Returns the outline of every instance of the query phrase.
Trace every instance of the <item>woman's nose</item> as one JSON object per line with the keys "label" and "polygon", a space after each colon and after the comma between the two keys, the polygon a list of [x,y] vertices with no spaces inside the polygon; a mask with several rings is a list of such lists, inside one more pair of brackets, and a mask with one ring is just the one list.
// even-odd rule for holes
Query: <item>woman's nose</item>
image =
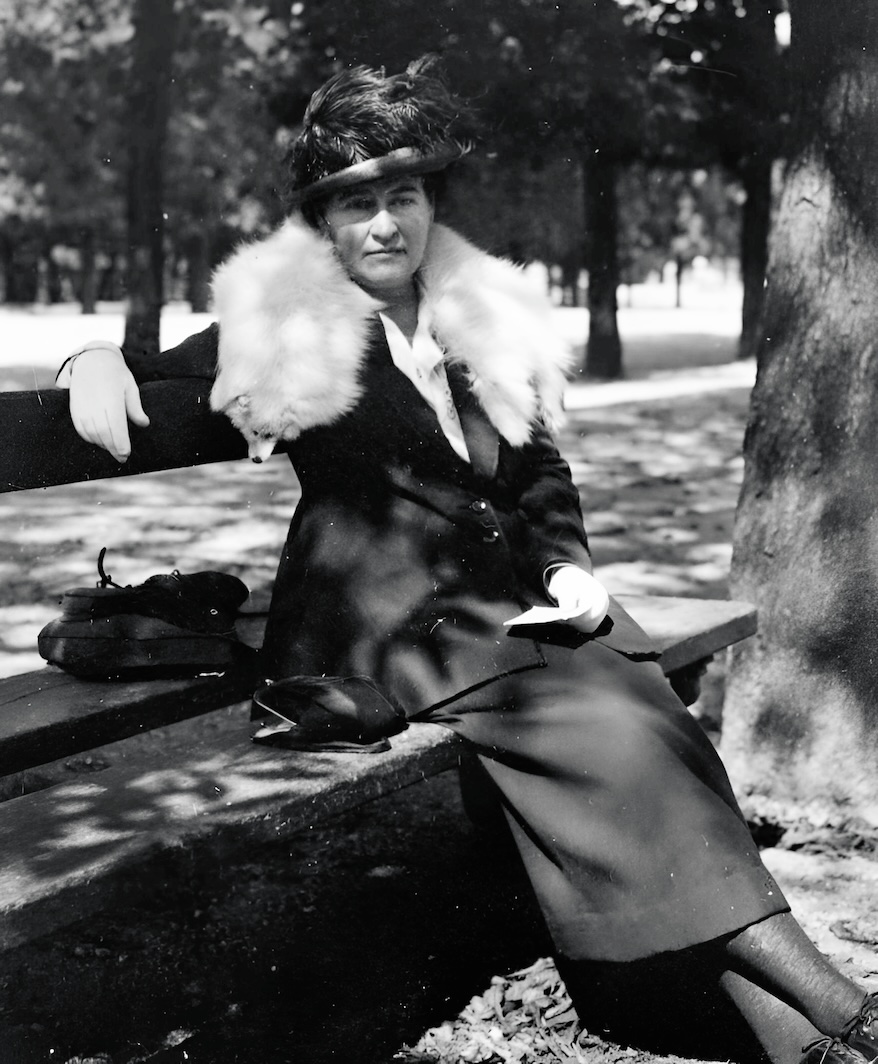
{"label": "woman's nose", "polygon": [[379,240],[384,241],[392,240],[398,234],[398,227],[395,218],[391,212],[385,208],[381,210],[373,217],[370,228],[371,233],[373,237]]}

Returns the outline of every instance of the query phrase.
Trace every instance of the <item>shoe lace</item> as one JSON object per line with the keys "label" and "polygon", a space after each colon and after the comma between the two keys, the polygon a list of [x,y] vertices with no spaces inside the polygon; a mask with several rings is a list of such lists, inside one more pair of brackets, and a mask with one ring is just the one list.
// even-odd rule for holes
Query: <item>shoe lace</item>
{"label": "shoe lace", "polygon": [[[809,1064],[822,1064],[830,1054],[850,1058],[853,1052],[847,1044],[840,1038],[822,1037],[802,1047],[803,1060],[807,1057]],[[811,1051],[820,1048],[822,1052],[818,1062],[807,1056]]]}
{"label": "shoe lace", "polygon": [[845,1027],[841,1037],[845,1040],[858,1029],[864,1035],[871,1035],[870,1027],[878,1020],[878,992],[873,992],[866,995],[858,1013]]}

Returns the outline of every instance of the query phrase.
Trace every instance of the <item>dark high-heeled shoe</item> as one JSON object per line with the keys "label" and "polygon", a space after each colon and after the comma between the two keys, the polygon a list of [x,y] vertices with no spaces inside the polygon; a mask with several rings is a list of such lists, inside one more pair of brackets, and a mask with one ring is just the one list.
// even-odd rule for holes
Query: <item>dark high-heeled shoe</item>
{"label": "dark high-heeled shoe", "polygon": [[844,1027],[839,1038],[824,1037],[804,1047],[800,1064],[878,1064],[878,991],[867,995],[859,1011]]}
{"label": "dark high-heeled shoe", "polygon": [[846,1044],[858,1052],[871,1064],[878,1061],[878,992],[874,992],[867,995],[858,1013],[844,1028],[841,1037]]}
{"label": "dark high-heeled shoe", "polygon": [[824,1037],[804,1047],[799,1064],[866,1064],[863,1055],[839,1038]]}

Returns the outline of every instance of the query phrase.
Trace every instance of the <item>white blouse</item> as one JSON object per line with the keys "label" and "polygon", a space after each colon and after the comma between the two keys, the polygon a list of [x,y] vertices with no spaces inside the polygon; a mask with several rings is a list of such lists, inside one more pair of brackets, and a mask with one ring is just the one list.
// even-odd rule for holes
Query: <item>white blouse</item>
{"label": "white blouse", "polygon": [[435,412],[441,429],[450,445],[463,460],[470,462],[470,458],[457,412],[447,378],[442,351],[423,322],[419,320],[411,345],[394,321],[384,314],[379,313],[385,332],[392,359],[397,368],[408,378]]}

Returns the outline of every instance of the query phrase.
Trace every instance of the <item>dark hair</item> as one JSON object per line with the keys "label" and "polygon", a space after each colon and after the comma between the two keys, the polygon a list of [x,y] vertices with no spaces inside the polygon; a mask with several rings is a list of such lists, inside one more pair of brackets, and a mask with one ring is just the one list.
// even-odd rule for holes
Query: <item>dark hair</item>
{"label": "dark hair", "polygon": [[[388,76],[382,71],[360,65],[336,74],[314,93],[304,115],[302,129],[292,146],[289,156],[289,198],[317,181],[359,163],[382,157],[401,148],[413,148],[425,156],[455,144],[462,153],[469,149],[476,133],[475,119],[465,102],[452,93],[436,68],[436,57],[425,57],[410,64],[404,73]],[[424,185],[434,196],[442,182],[433,182],[429,173]],[[307,220],[313,224],[314,210],[304,210],[313,205],[305,203],[303,209]]]}

